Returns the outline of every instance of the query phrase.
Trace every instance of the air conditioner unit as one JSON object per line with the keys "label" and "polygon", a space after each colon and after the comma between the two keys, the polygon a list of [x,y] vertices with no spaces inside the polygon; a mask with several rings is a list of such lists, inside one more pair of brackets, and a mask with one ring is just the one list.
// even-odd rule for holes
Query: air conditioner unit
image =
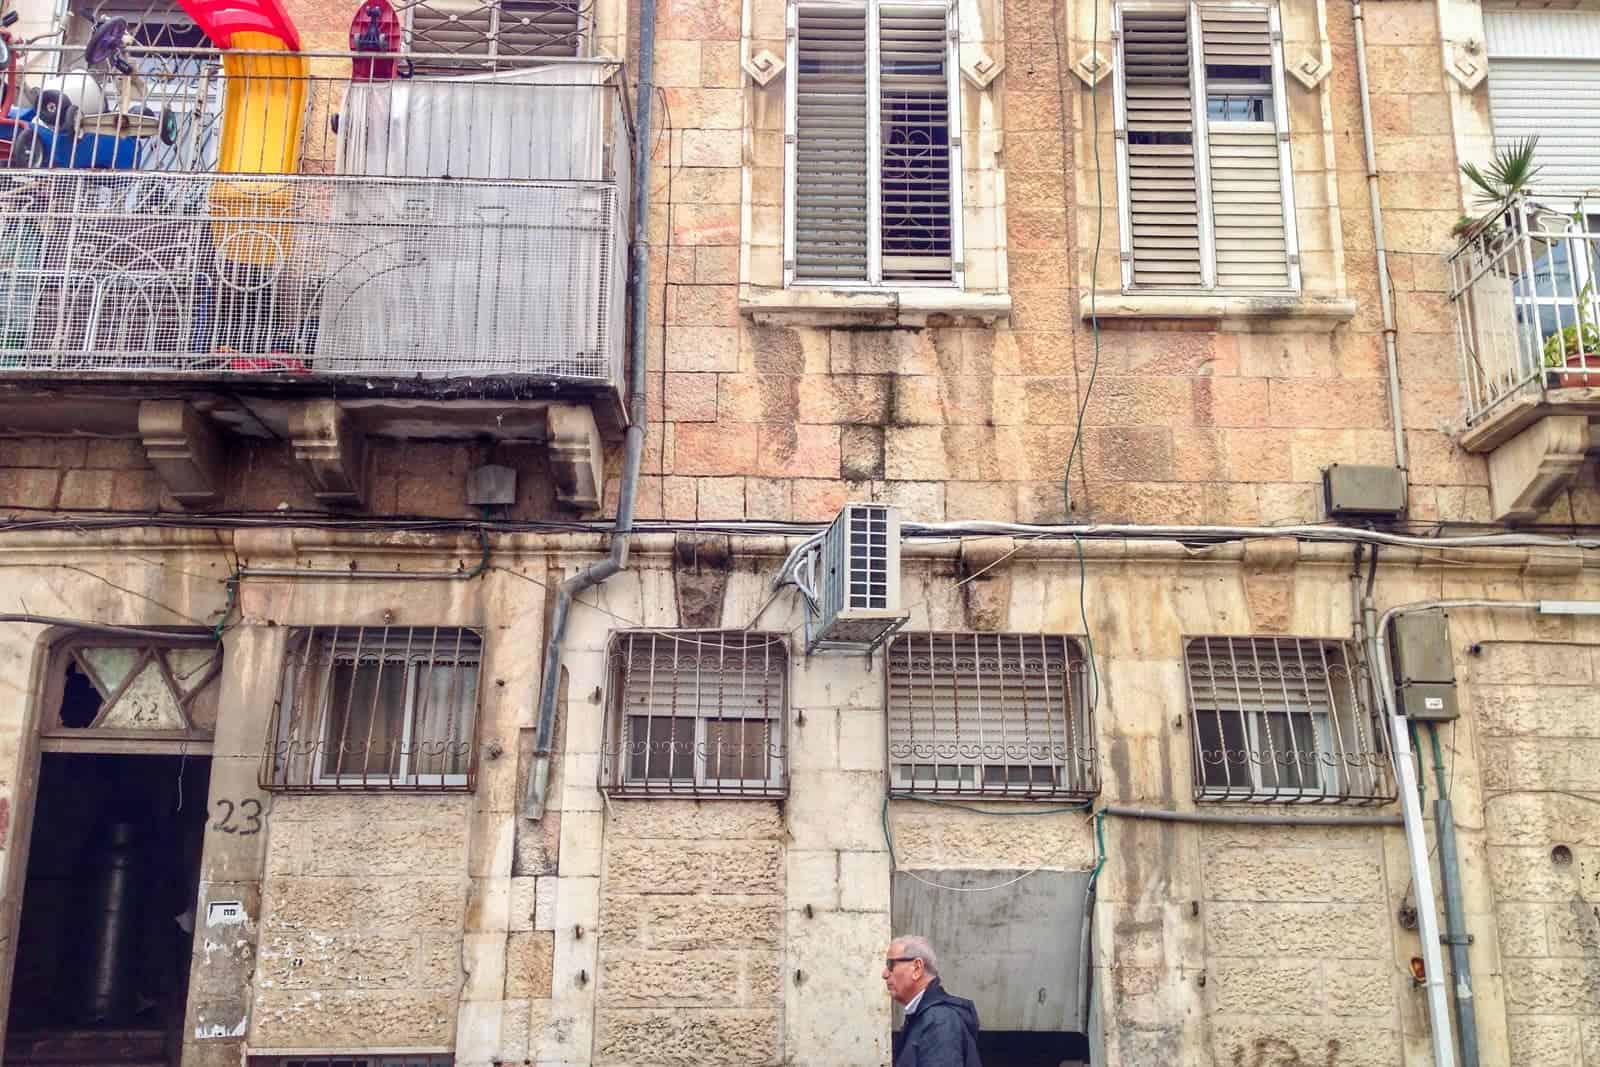
{"label": "air conditioner unit", "polygon": [[832,651],[870,652],[907,622],[908,616],[901,608],[900,569],[900,524],[898,510],[889,505],[853,503],[845,506],[826,532],[819,553],[815,608],[807,623],[807,652]]}

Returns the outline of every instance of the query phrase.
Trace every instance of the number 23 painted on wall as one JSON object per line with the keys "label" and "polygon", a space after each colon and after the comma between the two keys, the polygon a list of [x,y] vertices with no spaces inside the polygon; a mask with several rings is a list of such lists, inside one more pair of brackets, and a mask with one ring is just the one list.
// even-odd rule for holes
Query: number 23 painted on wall
{"label": "number 23 painted on wall", "polygon": [[[246,798],[236,803],[228,799],[218,799],[215,808],[226,808],[225,814],[211,824],[210,829],[224,833],[251,836],[259,834],[264,824],[262,803],[254,798]],[[236,813],[241,821],[235,821]]]}

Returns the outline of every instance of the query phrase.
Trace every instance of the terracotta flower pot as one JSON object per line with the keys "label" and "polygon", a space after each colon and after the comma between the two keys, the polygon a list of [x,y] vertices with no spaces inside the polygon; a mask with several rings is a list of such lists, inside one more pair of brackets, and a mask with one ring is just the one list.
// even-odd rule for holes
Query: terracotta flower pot
{"label": "terracotta flower pot", "polygon": [[1557,388],[1600,387],[1600,353],[1590,352],[1586,354],[1574,353],[1567,355],[1565,368],[1554,371]]}

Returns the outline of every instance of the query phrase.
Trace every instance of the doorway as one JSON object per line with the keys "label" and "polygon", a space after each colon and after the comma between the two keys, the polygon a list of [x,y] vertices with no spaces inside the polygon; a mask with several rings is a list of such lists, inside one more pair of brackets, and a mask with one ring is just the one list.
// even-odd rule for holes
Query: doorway
{"label": "doorway", "polygon": [[211,759],[187,755],[46,753],[42,756],[20,921],[4,1063],[59,1066],[177,1067],[182,1038]]}

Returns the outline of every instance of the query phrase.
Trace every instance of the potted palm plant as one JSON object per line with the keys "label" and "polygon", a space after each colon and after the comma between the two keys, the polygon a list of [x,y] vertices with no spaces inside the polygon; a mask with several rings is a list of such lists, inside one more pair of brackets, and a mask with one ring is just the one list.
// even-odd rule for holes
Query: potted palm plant
{"label": "potted palm plant", "polygon": [[[1535,161],[1538,136],[1533,135],[1499,147],[1484,169],[1470,162],[1461,165],[1461,172],[1476,189],[1475,200],[1485,211],[1476,217],[1463,215],[1451,232],[1464,243],[1480,239],[1492,244],[1500,237],[1520,231],[1521,220],[1517,212],[1506,210],[1518,199],[1527,195],[1542,168]],[[1546,216],[1556,214],[1532,204],[1526,216],[1539,219],[1541,224],[1536,231],[1546,232]],[[1502,230],[1502,217],[1506,226]]]}
{"label": "potted palm plant", "polygon": [[1545,339],[1543,347],[1543,363],[1546,368],[1557,368],[1548,372],[1549,385],[1560,388],[1600,387],[1600,329],[1596,325],[1592,313],[1594,290],[1592,280],[1584,285],[1575,302],[1576,322],[1557,331]]}

